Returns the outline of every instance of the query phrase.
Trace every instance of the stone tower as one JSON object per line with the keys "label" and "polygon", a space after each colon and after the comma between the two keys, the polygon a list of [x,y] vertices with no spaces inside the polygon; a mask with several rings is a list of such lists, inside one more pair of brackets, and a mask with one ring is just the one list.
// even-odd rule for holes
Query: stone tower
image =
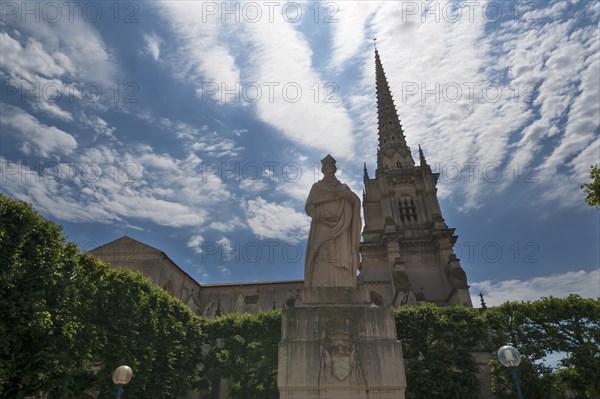
{"label": "stone tower", "polygon": [[358,283],[370,291],[372,300],[386,306],[431,302],[440,305],[462,304],[472,306],[465,273],[452,249],[458,237],[454,233],[455,229],[447,226],[442,216],[436,186],[439,174],[432,172],[419,146],[420,166],[415,165],[396,111],[391,93],[377,49],[375,49],[376,79],[379,145],[377,155],[377,167],[374,178],[370,178],[365,164],[363,201],[364,219],[363,240],[361,244],[362,268]]}

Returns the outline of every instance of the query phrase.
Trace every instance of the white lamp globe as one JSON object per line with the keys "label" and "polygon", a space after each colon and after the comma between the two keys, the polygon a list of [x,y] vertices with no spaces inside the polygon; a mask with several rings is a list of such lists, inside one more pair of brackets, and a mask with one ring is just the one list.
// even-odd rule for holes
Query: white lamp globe
{"label": "white lamp globe", "polygon": [[123,365],[114,370],[112,377],[113,381],[116,385],[124,385],[130,382],[133,373],[131,368],[129,366]]}
{"label": "white lamp globe", "polygon": [[514,347],[506,345],[499,349],[497,355],[500,362],[503,366],[508,367],[517,367],[521,361],[521,357],[518,351]]}

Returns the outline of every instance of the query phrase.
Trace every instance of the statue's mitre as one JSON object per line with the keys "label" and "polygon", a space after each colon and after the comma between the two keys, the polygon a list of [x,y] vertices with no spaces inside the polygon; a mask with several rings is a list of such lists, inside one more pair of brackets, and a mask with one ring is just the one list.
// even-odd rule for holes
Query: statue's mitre
{"label": "statue's mitre", "polygon": [[336,160],[329,154],[327,154],[327,156],[321,160],[322,165],[331,164],[336,164]]}

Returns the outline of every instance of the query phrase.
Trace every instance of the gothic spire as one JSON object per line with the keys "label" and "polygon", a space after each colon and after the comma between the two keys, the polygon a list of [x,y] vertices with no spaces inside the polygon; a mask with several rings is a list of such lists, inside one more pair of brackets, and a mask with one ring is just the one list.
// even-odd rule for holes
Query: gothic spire
{"label": "gothic spire", "polygon": [[[378,162],[388,168],[399,168],[403,163],[414,167],[414,161],[411,155],[410,150],[406,143],[404,132],[397,113],[377,48],[375,48],[376,80],[376,84],[378,115],[378,129],[380,154],[378,156]],[[383,160],[387,157],[387,161]]]}

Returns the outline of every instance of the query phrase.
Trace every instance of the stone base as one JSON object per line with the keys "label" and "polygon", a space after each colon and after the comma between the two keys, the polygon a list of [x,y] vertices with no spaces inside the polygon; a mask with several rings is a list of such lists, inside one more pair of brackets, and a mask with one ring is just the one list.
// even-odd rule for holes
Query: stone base
{"label": "stone base", "polygon": [[369,292],[364,289],[351,287],[320,287],[316,288],[304,288],[304,289],[301,295],[301,304],[297,305],[298,306],[319,304],[320,305],[338,305],[342,306],[360,304],[366,305],[371,303],[369,295]]}
{"label": "stone base", "polygon": [[282,339],[279,345],[278,374],[278,384],[281,399],[403,399],[406,385],[401,343],[397,339],[393,309],[370,305],[367,292],[356,288],[314,288],[303,291],[302,303],[291,309],[282,311]]}

